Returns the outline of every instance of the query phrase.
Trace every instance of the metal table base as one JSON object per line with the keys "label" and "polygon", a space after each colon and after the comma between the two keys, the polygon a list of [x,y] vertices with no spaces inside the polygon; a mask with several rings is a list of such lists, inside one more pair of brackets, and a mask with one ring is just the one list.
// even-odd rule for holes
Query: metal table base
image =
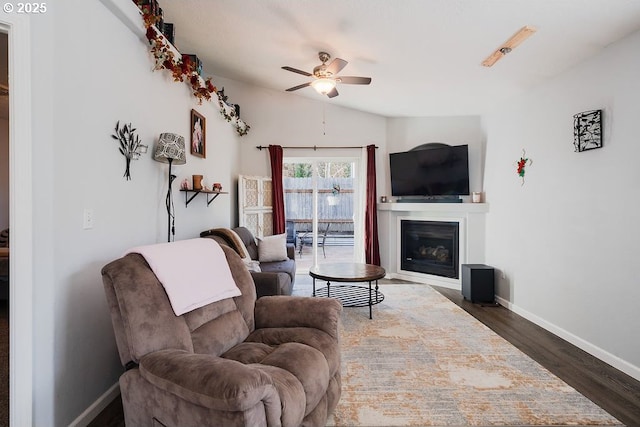
{"label": "metal table base", "polygon": [[[368,287],[348,284],[332,285],[330,281],[327,281],[327,286],[316,290],[315,278],[313,278],[313,296],[334,298],[340,301],[344,307],[364,307],[369,306],[369,318],[372,319],[372,306],[381,303],[384,299],[384,295],[379,291],[378,280],[368,282]],[[372,288],[372,282],[375,282],[375,288]]]}

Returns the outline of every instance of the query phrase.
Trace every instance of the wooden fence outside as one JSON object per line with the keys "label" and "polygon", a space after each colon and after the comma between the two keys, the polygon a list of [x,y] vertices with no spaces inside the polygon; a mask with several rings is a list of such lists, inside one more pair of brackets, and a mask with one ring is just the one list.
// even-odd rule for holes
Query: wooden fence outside
{"label": "wooden fence outside", "polygon": [[[318,178],[318,219],[327,222],[331,220],[339,220],[331,224],[331,231],[341,233],[353,233],[354,197],[353,178]],[[313,205],[312,178],[283,178],[284,189],[285,215],[286,220],[296,220],[296,231],[305,231],[309,229],[309,224],[313,216]],[[340,191],[334,194],[334,186],[339,186]]]}

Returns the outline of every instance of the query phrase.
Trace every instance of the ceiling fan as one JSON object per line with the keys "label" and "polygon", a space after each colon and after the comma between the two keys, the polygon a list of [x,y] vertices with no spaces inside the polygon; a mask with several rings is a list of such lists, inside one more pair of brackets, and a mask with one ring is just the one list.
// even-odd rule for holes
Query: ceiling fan
{"label": "ceiling fan", "polygon": [[366,85],[370,84],[372,79],[368,77],[342,76],[335,76],[349,63],[341,58],[336,58],[328,64],[326,64],[332,56],[325,52],[319,52],[319,58],[322,64],[315,67],[311,73],[287,66],[283,66],[282,69],[303,75],[309,77],[315,77],[312,81],[286,89],[289,92],[311,86],[320,94],[327,95],[330,99],[339,95],[336,87],[337,83],[348,84],[355,84]]}
{"label": "ceiling fan", "polygon": [[482,65],[486,67],[491,67],[499,60],[504,56],[509,53],[525,40],[536,32],[536,28],[528,26],[522,28],[483,61]]}

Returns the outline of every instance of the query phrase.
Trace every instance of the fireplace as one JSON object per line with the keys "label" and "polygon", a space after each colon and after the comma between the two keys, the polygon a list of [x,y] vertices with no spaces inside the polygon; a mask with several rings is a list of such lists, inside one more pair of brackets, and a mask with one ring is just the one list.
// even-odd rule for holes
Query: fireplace
{"label": "fireplace", "polygon": [[459,278],[459,222],[412,220],[401,220],[401,234],[401,270],[427,274],[456,279]]}

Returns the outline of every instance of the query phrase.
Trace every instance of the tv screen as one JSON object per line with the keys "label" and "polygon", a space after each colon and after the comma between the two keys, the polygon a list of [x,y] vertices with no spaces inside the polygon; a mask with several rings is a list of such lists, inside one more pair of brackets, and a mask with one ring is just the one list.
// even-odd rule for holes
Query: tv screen
{"label": "tv screen", "polygon": [[468,145],[459,145],[396,153],[390,153],[390,168],[392,196],[450,196],[469,195]]}

